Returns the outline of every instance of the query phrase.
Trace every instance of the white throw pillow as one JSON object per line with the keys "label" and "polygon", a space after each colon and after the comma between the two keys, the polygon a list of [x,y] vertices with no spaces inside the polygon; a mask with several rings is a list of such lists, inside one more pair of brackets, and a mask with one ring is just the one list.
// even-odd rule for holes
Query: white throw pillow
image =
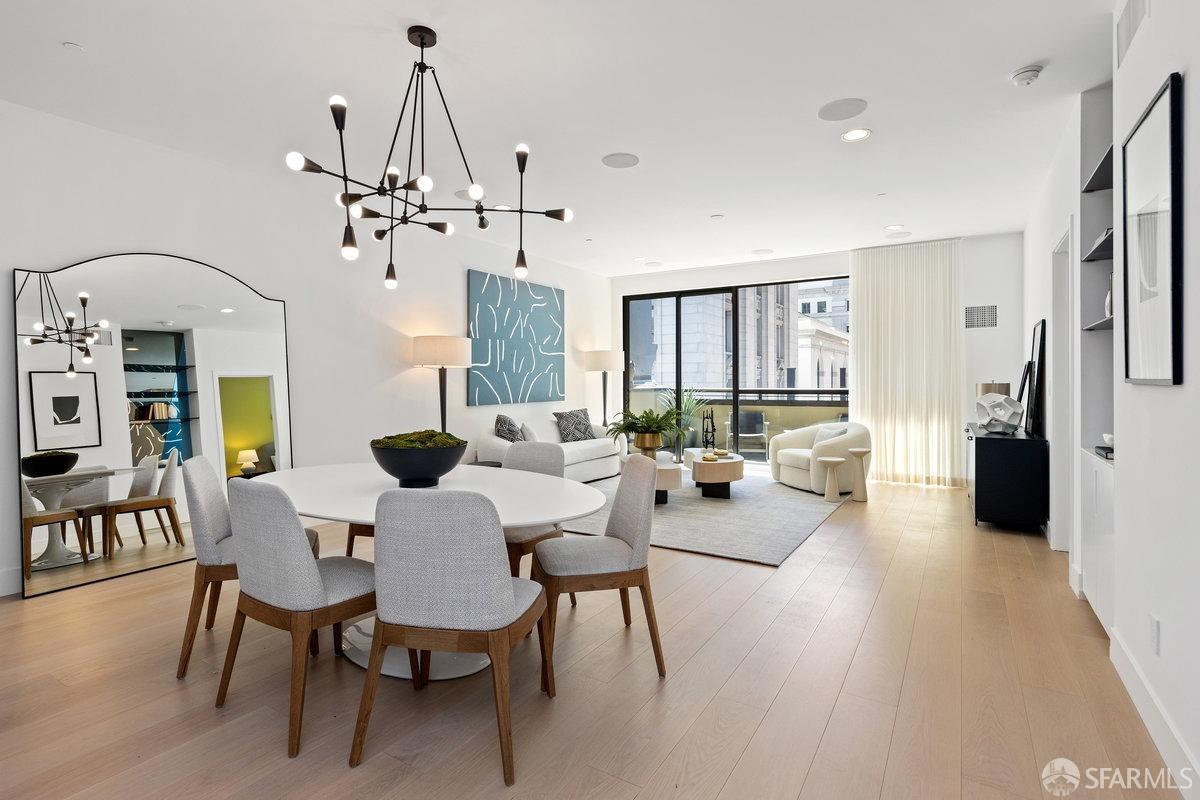
{"label": "white throw pillow", "polygon": [[816,434],[814,441],[814,446],[822,442],[839,436],[847,432],[847,427],[841,426],[839,427],[821,427]]}
{"label": "white throw pillow", "polygon": [[532,428],[529,427],[528,424],[522,423],[520,427],[522,435],[525,441],[532,442],[538,441],[538,439]]}

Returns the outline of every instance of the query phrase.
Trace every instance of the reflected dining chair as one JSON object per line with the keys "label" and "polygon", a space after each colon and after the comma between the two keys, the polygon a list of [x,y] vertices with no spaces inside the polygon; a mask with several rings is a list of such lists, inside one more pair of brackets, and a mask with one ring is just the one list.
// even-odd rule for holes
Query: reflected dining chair
{"label": "reflected dining chair", "polygon": [[625,626],[631,625],[629,588],[639,587],[659,675],[665,677],[666,673],[647,568],[656,480],[656,463],[643,455],[631,455],[624,465],[604,535],[544,540],[536,545],[533,566],[533,578],[545,586],[548,606],[548,645],[552,659],[558,595],[573,591],[619,590]]}
{"label": "reflected dining chair", "polygon": [[[128,499],[107,504],[104,523],[110,537],[117,535],[117,520],[120,514],[130,513],[134,516],[142,543],[146,544],[147,540],[141,511],[154,511],[159,522],[165,542],[170,543],[173,535],[176,544],[182,546],[185,542],[175,506],[175,495],[177,488],[177,474],[179,467],[179,451],[173,448],[167,457],[163,475],[156,491],[153,486],[158,462],[155,456],[147,456],[140,463],[132,481]],[[162,520],[161,511],[165,511],[170,523],[170,533]],[[106,552],[112,556],[111,541],[107,546]]]}
{"label": "reflected dining chair", "polygon": [[341,654],[341,622],[372,612],[376,606],[374,566],[369,562],[345,556],[314,558],[304,528],[291,501],[280,488],[237,477],[228,483],[231,527],[240,591],[215,705],[224,706],[246,616],[291,634],[291,681],[288,738],[288,757],[295,757],[299,751],[309,651],[315,631],[333,625],[335,654]]}
{"label": "reflected dining chair", "polygon": [[[78,517],[74,509],[44,510],[39,509],[25,481],[21,479],[23,571],[25,580],[29,580],[32,575],[32,533],[35,527],[46,525],[48,536],[60,536],[59,525],[69,521],[77,521]],[[76,527],[76,533],[84,564],[88,562],[88,553],[82,529]]]}
{"label": "reflected dining chair", "polygon": [[378,601],[377,619],[349,761],[351,767],[359,765],[387,646],[399,646],[421,651],[422,674],[427,674],[429,651],[487,653],[490,658],[504,781],[509,786],[514,782],[510,707],[509,652],[537,624],[541,646],[542,689],[554,697],[554,677],[547,636],[545,591],[536,582],[508,575],[503,533],[495,506],[481,494],[454,490],[396,489],[383,492],[377,503],[375,531],[375,582]]}
{"label": "reflected dining chair", "polygon": [[[61,507],[73,509],[78,515],[75,524],[77,536],[81,531],[86,540],[88,553],[94,553],[94,530],[91,518],[98,516],[103,520],[106,505],[109,501],[110,481],[109,476],[102,476],[67,492],[62,499]],[[87,470],[107,470],[105,465],[88,466]],[[65,523],[60,523],[60,528],[65,544]]]}
{"label": "reflected dining chair", "polygon": [[[522,442],[513,442],[505,453],[501,468],[528,471],[563,478],[565,469],[564,452],[558,444],[547,442]],[[504,527],[504,536],[512,577],[519,577],[521,560],[527,554],[532,554],[537,543],[547,539],[564,537],[562,524],[547,524],[538,526]],[[570,598],[572,606],[576,605],[575,595],[571,593]]]}
{"label": "reflected dining chair", "polygon": [[[209,598],[204,630],[211,630],[214,626],[221,589],[224,581],[238,578],[229,510],[221,479],[209,461],[204,456],[196,456],[183,463],[181,469],[196,557],[193,589],[177,671],[177,679],[186,676],[206,594]],[[319,538],[316,530],[306,527],[305,532],[313,558],[319,557]],[[319,650],[314,636],[310,643],[310,651],[315,655]]]}

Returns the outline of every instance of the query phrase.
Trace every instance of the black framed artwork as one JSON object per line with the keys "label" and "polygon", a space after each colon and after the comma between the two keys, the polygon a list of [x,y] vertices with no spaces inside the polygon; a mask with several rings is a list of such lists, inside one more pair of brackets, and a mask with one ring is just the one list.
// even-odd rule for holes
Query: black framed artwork
{"label": "black framed artwork", "polygon": [[96,372],[76,372],[72,378],[65,372],[43,371],[29,371],[31,413],[34,438],[34,449],[38,451],[97,447],[101,446],[101,433]]}
{"label": "black framed artwork", "polygon": [[1183,382],[1183,182],[1182,76],[1173,72],[1154,97],[1122,145],[1124,273],[1125,381],[1132,383],[1175,386]]}

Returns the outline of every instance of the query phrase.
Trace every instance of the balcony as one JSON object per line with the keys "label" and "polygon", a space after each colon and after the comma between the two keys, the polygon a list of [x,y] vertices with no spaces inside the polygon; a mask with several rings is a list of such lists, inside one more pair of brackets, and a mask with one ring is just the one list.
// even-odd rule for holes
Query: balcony
{"label": "balcony", "polygon": [[[749,461],[766,462],[766,443],[769,437],[785,431],[815,424],[848,420],[848,388],[801,389],[787,388],[744,388],[739,390],[739,408],[743,420],[749,419],[756,423],[752,429],[739,431],[738,442],[731,440],[733,390],[726,388],[694,388],[692,392],[713,410],[717,445],[739,453]],[[630,390],[629,400],[630,410],[635,413],[659,404],[659,398],[668,387],[641,385]],[[686,446],[700,446],[700,419],[691,422],[695,430],[688,435]]]}

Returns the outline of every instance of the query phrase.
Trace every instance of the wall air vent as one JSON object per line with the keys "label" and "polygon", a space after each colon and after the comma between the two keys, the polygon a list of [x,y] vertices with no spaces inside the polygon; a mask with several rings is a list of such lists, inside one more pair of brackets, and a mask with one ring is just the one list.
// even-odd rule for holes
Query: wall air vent
{"label": "wall air vent", "polygon": [[1143,21],[1150,14],[1150,0],[1128,0],[1117,21],[1117,60],[1119,69],[1127,52]]}
{"label": "wall air vent", "polygon": [[965,327],[969,329],[974,328],[993,328],[997,327],[997,305],[981,305],[979,306],[969,306],[965,307]]}
{"label": "wall air vent", "polygon": [[113,342],[112,331],[102,329],[95,331],[97,338],[93,345],[102,345],[111,346]]}

